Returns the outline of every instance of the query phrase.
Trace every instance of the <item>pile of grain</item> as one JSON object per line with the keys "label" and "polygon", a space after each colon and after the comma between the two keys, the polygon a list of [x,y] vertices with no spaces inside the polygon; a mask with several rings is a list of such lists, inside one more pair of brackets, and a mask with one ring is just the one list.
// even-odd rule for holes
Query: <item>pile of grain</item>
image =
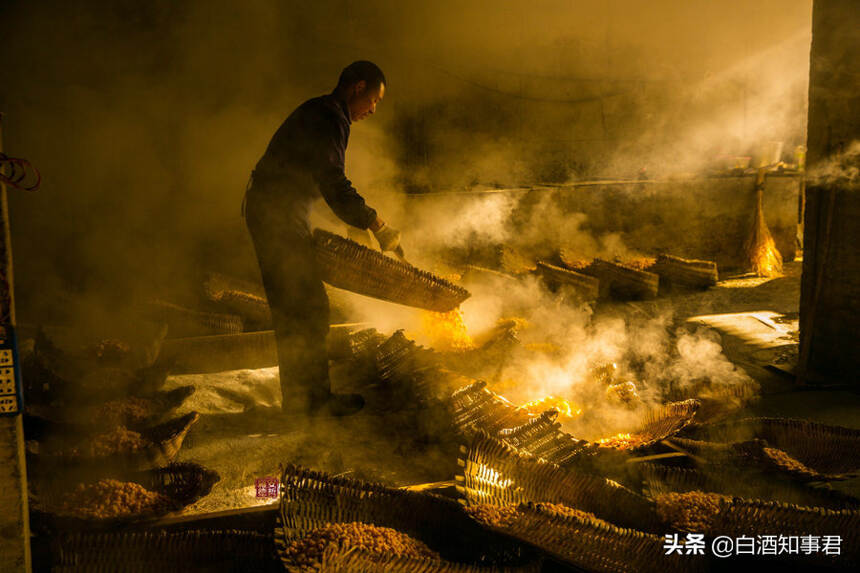
{"label": "pile of grain", "polygon": [[[513,525],[520,513],[519,507],[515,505],[501,506],[486,504],[467,507],[465,511],[476,520],[489,527],[504,528]],[[604,525],[612,525],[607,522],[598,518],[594,514],[562,504],[544,502],[536,504],[536,508],[558,514],[565,517],[572,517]]]}
{"label": "pile of grain", "polygon": [[102,479],[96,483],[87,485],[81,483],[72,494],[66,499],[61,508],[60,513],[74,515],[78,517],[102,519],[152,514],[167,511],[172,507],[171,501],[166,497],[158,493],[149,491],[139,484],[131,482],[123,482],[111,479]]}
{"label": "pile of grain", "polygon": [[642,438],[638,435],[632,435],[628,433],[620,433],[613,436],[596,440],[600,447],[611,448],[623,450],[637,448],[642,442]]}
{"label": "pile of grain", "polygon": [[652,257],[640,257],[625,261],[621,264],[624,266],[632,269],[644,271],[649,269],[654,266],[656,262],[656,258]]}
{"label": "pile of grain", "polygon": [[698,491],[693,491],[684,493],[670,493],[661,495],[656,498],[658,516],[666,523],[677,529],[697,533],[706,533],[710,531],[714,519],[720,511],[722,502],[732,499],[723,495]]}
{"label": "pile of grain", "polygon": [[133,453],[146,447],[151,443],[139,433],[129,430],[123,426],[119,426],[113,431],[95,436],[89,446],[90,455],[96,457],[107,456],[117,454]]}
{"label": "pile of grain", "polygon": [[439,560],[439,555],[431,550],[423,543],[405,534],[390,528],[382,527],[356,522],[334,523],[313,530],[305,536],[294,541],[285,548],[285,556],[300,565],[309,566],[319,563],[326,548],[332,544],[344,549],[357,549],[374,555]]}
{"label": "pile of grain", "polygon": [[563,265],[570,270],[579,271],[587,267],[592,263],[591,259],[582,258],[573,250],[565,248],[561,248],[559,252],[559,257]]}
{"label": "pile of grain", "polygon": [[817,472],[802,463],[782,450],[776,448],[764,447],[763,452],[767,459],[772,463],[778,466],[785,471],[802,473],[807,474],[817,474]]}

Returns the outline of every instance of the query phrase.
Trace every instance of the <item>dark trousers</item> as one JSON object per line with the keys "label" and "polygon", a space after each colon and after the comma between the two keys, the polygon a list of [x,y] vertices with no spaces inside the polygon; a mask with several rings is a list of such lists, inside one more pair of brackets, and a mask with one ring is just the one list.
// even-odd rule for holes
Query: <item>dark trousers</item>
{"label": "dark trousers", "polygon": [[271,313],[277,342],[278,359],[283,410],[298,411],[319,406],[330,394],[330,386],[326,340],[329,329],[329,301],[318,270],[309,227],[303,217],[285,211],[282,203],[276,206],[264,196],[257,195],[252,188],[246,196],[245,219],[253,241]]}

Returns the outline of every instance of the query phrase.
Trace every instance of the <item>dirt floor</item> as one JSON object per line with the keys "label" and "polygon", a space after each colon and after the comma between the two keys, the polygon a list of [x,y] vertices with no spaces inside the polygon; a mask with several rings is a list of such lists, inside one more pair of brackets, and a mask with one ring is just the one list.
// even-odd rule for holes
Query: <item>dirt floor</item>
{"label": "dirt floor", "polygon": [[[278,465],[292,463],[338,475],[345,475],[400,486],[450,479],[457,466],[457,440],[442,438],[430,445],[414,437],[416,427],[433,429],[433,414],[415,409],[394,415],[378,411],[371,402],[362,414],[344,419],[286,419],[280,415],[277,367],[210,374],[171,376],[165,389],[191,384],[198,390],[178,413],[195,410],[202,414],[200,422],[191,430],[177,459],[195,461],[219,472],[221,479],[209,495],[184,511],[189,514],[272,503],[274,499],[256,498],[255,479],[278,476]],[[772,279],[733,277],[706,291],[673,295],[646,302],[612,304],[596,310],[598,316],[602,313],[653,316],[674,308],[674,322],[694,327],[703,325],[719,331],[726,357],[761,384],[762,398],[735,416],[773,416],[802,418],[860,429],[860,395],[846,390],[801,390],[787,373],[796,361],[801,262],[786,263],[784,277]],[[858,491],[858,479],[837,486]],[[343,377],[334,372],[335,389],[343,385]]]}

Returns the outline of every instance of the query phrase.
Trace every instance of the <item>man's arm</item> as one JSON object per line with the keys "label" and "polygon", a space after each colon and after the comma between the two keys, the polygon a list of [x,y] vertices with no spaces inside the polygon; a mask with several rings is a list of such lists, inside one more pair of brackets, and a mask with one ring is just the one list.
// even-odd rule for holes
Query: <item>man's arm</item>
{"label": "man's arm", "polygon": [[359,194],[345,175],[344,168],[346,141],[346,134],[343,128],[334,121],[323,123],[323,133],[320,134],[318,154],[319,160],[314,173],[324,199],[338,217],[348,224],[363,229],[379,229],[382,225],[375,210],[366,205],[364,198]]}

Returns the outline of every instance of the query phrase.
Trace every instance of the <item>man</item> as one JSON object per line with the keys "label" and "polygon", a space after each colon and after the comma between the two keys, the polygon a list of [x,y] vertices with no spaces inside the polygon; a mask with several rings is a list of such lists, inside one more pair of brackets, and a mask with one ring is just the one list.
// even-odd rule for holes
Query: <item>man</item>
{"label": "man", "polygon": [[344,160],[351,124],[373,114],[385,91],[385,79],[381,70],[369,61],[357,61],[344,68],[333,93],[306,101],[293,111],[276,132],[252,174],[246,196],[245,217],[255,248],[276,334],[283,410],[289,413],[344,416],[355,413],[363,407],[364,399],[358,394],[333,394],[330,388],[326,339],[329,328],[329,309],[328,300],[316,263],[308,219],[311,203],[321,195],[337,216],[349,225],[372,231],[384,252],[399,249],[400,233],[384,223],[353,187],[344,172]]}

